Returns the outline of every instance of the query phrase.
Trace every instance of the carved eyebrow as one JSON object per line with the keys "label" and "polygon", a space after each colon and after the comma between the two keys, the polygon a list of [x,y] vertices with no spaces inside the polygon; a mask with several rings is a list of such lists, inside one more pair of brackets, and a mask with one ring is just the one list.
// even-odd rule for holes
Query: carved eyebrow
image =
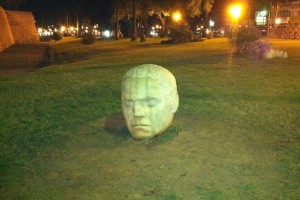
{"label": "carved eyebrow", "polygon": [[161,101],[157,98],[148,98],[143,101],[147,104],[149,105],[147,106],[153,106],[159,103]]}
{"label": "carved eyebrow", "polygon": [[131,99],[122,99],[122,102],[127,106],[133,106],[134,104],[134,102],[141,102],[143,104],[147,104],[149,106],[153,106],[159,103],[161,101],[157,98],[146,98],[144,99],[133,100]]}

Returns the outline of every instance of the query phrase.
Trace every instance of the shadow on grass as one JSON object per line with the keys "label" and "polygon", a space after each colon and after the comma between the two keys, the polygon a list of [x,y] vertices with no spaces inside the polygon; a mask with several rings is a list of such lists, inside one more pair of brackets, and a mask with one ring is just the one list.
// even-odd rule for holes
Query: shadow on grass
{"label": "shadow on grass", "polygon": [[130,134],[125,124],[124,117],[123,119],[122,113],[117,113],[115,114],[110,116],[105,120],[104,125],[104,129],[109,133],[121,139],[122,139],[126,140],[130,138]]}
{"label": "shadow on grass", "polygon": [[[105,120],[104,125],[104,129],[109,133],[117,137],[122,140],[127,140],[130,138],[132,138],[126,126],[122,113],[117,113],[111,116],[110,116]],[[178,135],[181,129],[181,126],[177,123],[173,123],[166,131],[153,138],[141,140],[135,140],[140,143],[151,144],[155,145],[164,143],[169,142],[175,139]]]}

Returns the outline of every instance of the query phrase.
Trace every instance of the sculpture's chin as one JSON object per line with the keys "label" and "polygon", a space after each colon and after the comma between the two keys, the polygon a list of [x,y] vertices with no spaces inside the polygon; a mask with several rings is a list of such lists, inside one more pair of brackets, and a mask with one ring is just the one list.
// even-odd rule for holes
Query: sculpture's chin
{"label": "sculpture's chin", "polygon": [[138,139],[148,139],[152,138],[158,134],[150,133],[152,132],[147,132],[139,130],[136,131],[132,132],[131,134],[133,138]]}
{"label": "sculpture's chin", "polygon": [[[172,117],[168,118],[163,125],[159,125],[155,127],[145,126],[140,126],[132,127],[130,131],[133,138],[138,139],[149,139],[154,137],[158,135],[163,133],[166,129],[170,127],[173,118],[173,114]],[[158,127],[160,128],[157,128]]]}

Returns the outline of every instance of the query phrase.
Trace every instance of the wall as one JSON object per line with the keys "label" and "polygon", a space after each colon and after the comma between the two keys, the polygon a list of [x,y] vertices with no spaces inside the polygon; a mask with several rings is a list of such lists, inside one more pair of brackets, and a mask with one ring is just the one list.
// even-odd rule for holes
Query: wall
{"label": "wall", "polygon": [[39,39],[37,34],[37,30],[36,30],[34,18],[31,12],[10,11],[6,11],[7,16],[10,26],[11,30],[15,43],[35,43],[39,42]]}
{"label": "wall", "polygon": [[6,12],[0,7],[0,41],[0,52],[1,52],[13,44],[14,44],[14,40],[10,27],[7,17]]}

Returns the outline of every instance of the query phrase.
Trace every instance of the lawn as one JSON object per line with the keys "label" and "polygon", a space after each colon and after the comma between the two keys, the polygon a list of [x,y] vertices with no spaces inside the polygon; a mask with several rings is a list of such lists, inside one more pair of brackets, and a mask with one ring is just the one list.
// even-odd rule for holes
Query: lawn
{"label": "lawn", "polygon": [[[27,73],[15,74],[8,73],[0,75],[0,110],[0,199],[99,199],[103,200],[138,199],[170,200],[255,199],[300,199],[300,72],[299,68],[300,56],[300,40],[272,40],[268,41],[277,49],[286,51],[289,57],[285,59],[279,58],[268,60],[257,59],[235,55],[231,58],[228,44],[225,37],[186,44],[160,45],[160,39],[148,39],[146,43],[132,42],[127,39],[116,41],[105,40],[89,46],[82,45],[78,39],[66,39],[62,41],[50,43],[49,66]],[[180,102],[173,124],[164,134],[151,140],[143,141],[136,141],[132,139],[124,126],[121,115],[120,86],[123,74],[131,67],[147,63],[151,63],[161,65],[170,70],[176,77]]]}

